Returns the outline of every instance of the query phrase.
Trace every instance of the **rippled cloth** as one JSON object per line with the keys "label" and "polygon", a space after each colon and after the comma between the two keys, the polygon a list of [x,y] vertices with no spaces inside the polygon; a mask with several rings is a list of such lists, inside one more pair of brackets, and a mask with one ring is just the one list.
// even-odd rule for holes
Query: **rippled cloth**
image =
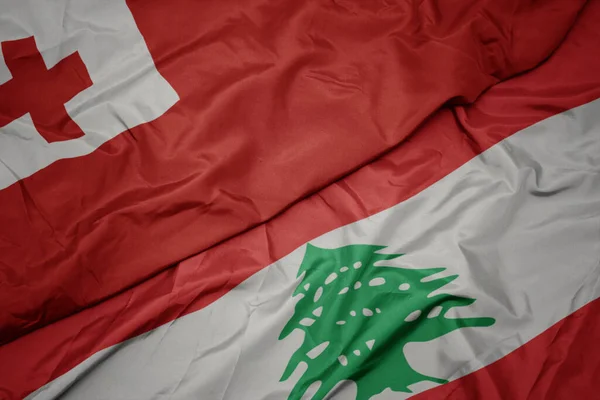
{"label": "rippled cloth", "polygon": [[[597,125],[596,109],[600,95],[600,59],[595,51],[599,40],[600,2],[591,2],[558,49],[541,67],[492,87],[472,105],[448,107],[436,113],[407,140],[381,158],[298,203],[275,218],[183,262],[107,300],[0,347],[0,397],[20,398],[40,387],[37,398],[90,398],[92,393],[113,398],[162,398],[166,392],[185,398],[247,398],[232,389],[267,389],[262,384],[267,368],[273,378],[269,384],[276,385],[287,361],[286,354],[259,343],[279,333],[271,324],[245,323],[270,316],[284,325],[289,315],[279,314],[292,299],[281,288],[296,286],[294,266],[299,264],[305,243],[321,235],[339,238],[327,245],[335,248],[342,243],[385,243],[410,256],[417,249],[424,258],[413,258],[415,267],[422,267],[425,260],[460,276],[451,288],[463,293],[479,293],[473,307],[492,307],[474,314],[497,318],[496,326],[462,333],[446,339],[437,357],[427,357],[435,347],[426,342],[417,354],[418,364],[450,373],[431,375],[456,380],[421,394],[423,399],[503,399],[592,398],[598,390],[598,352],[594,342],[600,330],[598,300],[580,309],[525,344],[531,335],[592,299],[589,293],[598,293],[595,281],[597,250]],[[372,228],[378,218],[366,218],[404,201],[404,212],[398,220],[379,218],[385,229]],[[290,276],[269,265],[293,252],[299,257],[288,264]],[[279,371],[273,363],[262,369],[257,362],[271,357],[283,362]],[[506,356],[463,378],[456,378],[521,346]],[[288,392],[271,392],[262,398],[285,398]],[[457,172],[464,175],[458,182],[446,183]],[[256,286],[240,284],[249,278]],[[285,275],[293,282],[282,286]],[[482,198],[487,209],[477,208]],[[535,332],[522,332],[535,324]]]}
{"label": "rippled cloth", "polygon": [[[160,118],[122,133],[87,156],[60,161],[0,191],[0,343],[6,343],[30,331],[86,308],[149,278],[181,260],[268,219],[301,198],[348,173],[403,141],[438,108],[449,102],[469,102],[501,80],[535,67],[553,52],[576,21],[585,1],[482,0],[458,1],[255,1],[129,0],[128,5],[160,73],[176,91],[180,100]],[[88,19],[76,22],[119,41],[119,32],[98,27],[91,12]],[[65,6],[65,24],[74,17]],[[114,90],[128,90],[125,82]],[[438,169],[434,162],[426,168]]]}

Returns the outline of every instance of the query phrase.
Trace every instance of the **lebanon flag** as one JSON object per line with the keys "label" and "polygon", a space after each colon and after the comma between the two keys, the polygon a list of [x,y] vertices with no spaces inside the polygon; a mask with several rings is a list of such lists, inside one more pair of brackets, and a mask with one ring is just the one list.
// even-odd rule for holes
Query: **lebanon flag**
{"label": "lebanon flag", "polygon": [[600,332],[600,269],[600,59],[598,55],[600,2],[531,1],[361,2],[122,1],[34,2],[30,0],[0,4],[0,205],[0,399],[404,399],[455,399],[596,398],[600,357],[594,340]]}

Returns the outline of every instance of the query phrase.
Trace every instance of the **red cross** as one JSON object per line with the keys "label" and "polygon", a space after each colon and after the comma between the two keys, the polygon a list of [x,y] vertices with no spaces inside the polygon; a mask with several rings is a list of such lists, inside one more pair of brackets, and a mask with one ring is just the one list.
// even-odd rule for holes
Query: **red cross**
{"label": "red cross", "polygon": [[0,86],[0,128],[28,113],[29,113],[37,130],[49,143],[77,138],[83,136],[84,132],[71,118],[63,105],[80,92],[93,84],[85,66],[78,53],[73,53],[57,63],[54,67],[48,70],[32,36],[24,39],[2,42],[2,52],[5,61],[12,75],[12,79]]}

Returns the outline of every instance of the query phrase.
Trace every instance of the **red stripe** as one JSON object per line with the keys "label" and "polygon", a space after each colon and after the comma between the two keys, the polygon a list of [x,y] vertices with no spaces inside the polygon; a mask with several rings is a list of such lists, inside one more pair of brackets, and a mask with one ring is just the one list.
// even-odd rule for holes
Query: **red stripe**
{"label": "red stripe", "polygon": [[596,300],[553,326],[542,334],[503,358],[485,368],[445,385],[437,387],[414,397],[415,400],[457,400],[461,399],[512,400],[533,400],[596,399],[600,397],[600,347],[597,343],[600,332],[600,300]]}
{"label": "red stripe", "polygon": [[149,330],[183,315],[205,307],[255,272],[309,240],[323,233],[391,206],[415,194],[454,170],[480,152],[513,133],[541,119],[600,97],[600,60],[596,52],[600,37],[597,26],[600,15],[600,1],[587,6],[580,20],[563,45],[546,64],[532,72],[496,86],[485,94],[471,107],[457,107],[440,112],[405,143],[381,159],[296,205],[277,218],[186,261],[96,306],[34,332],[0,348],[0,389],[5,391],[7,398],[19,398],[64,373],[97,351]]}
{"label": "red stripe", "polygon": [[[472,101],[487,87],[501,79],[534,66],[558,44],[574,20],[584,0],[496,0],[420,1],[416,10],[411,2],[294,1],[190,0],[130,0],[129,5],[159,69],[182,99],[161,118],[116,137],[89,156],[60,161],[0,192],[0,344],[105,299],[151,277],[175,263],[275,215],[291,203],[334,180],[400,142],[439,106],[450,99]],[[391,196],[396,200],[415,192],[473,155],[469,152],[446,156],[447,149],[424,144],[433,157],[428,162],[443,162],[441,171],[416,173],[405,191]],[[313,230],[298,229],[298,238],[282,240],[280,255],[317,232],[339,225],[338,216],[325,223],[317,222]],[[390,203],[385,195],[368,208]],[[367,215],[357,210],[343,222]],[[268,261],[262,255],[260,263],[252,263],[251,271]],[[235,275],[248,276],[243,269]]]}

